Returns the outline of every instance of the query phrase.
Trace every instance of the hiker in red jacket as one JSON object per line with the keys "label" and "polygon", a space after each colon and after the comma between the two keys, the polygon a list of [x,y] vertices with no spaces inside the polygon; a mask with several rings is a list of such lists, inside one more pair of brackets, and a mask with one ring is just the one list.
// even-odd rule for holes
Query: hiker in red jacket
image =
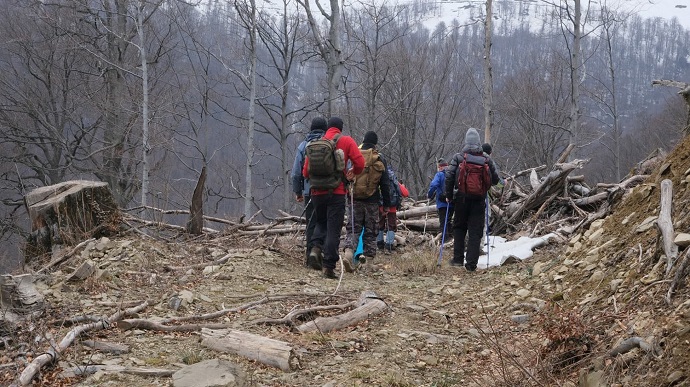
{"label": "hiker in red jacket", "polygon": [[[347,188],[344,181],[352,181],[356,175],[363,171],[365,163],[364,159],[354,139],[349,136],[341,135],[343,128],[343,120],[338,117],[331,117],[328,122],[328,129],[323,137],[333,140],[337,135],[336,150],[342,151],[344,158],[344,166],[350,162],[351,167],[343,173],[342,182],[334,189],[317,189],[312,183],[311,192],[311,197],[314,207],[316,222],[313,238],[313,244],[308,261],[312,269],[322,265],[323,275],[327,278],[337,278],[334,271],[339,258],[338,254],[341,230],[343,226],[346,204]],[[304,177],[309,179],[309,158],[307,155],[302,172]]]}

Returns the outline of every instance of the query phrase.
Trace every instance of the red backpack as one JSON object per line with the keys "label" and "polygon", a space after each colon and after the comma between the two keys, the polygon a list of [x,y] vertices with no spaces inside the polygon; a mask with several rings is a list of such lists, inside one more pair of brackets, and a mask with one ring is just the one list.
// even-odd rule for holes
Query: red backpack
{"label": "red backpack", "polygon": [[458,168],[458,190],[466,196],[476,198],[483,198],[491,187],[491,178],[489,164],[489,159],[481,154],[464,153],[462,162]]}

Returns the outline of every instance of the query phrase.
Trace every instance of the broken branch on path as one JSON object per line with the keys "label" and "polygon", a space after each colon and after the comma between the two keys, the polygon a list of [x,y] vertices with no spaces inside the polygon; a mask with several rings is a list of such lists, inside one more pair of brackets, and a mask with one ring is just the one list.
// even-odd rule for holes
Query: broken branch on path
{"label": "broken branch on path", "polygon": [[115,323],[123,319],[123,317],[135,314],[145,309],[149,305],[147,301],[138,306],[117,312],[102,321],[92,323],[78,326],[68,332],[58,344],[53,346],[48,350],[34,359],[23,371],[19,377],[18,384],[24,386],[30,384],[38,371],[44,366],[57,360],[64,350],[68,348],[75,339],[85,332],[106,329],[110,327]]}
{"label": "broken branch on path", "polygon": [[329,317],[321,317],[296,327],[300,332],[304,333],[317,331],[322,332],[329,332],[333,330],[344,328],[358,323],[379,314],[383,313],[389,309],[387,304],[381,298],[371,291],[364,291],[356,303],[356,308],[343,314]]}
{"label": "broken branch on path", "polygon": [[353,301],[345,304],[320,306],[303,309],[294,309],[282,318],[276,319],[260,319],[253,322],[256,324],[264,324],[273,325],[284,324],[294,328],[295,324],[295,320],[300,316],[316,312],[334,310],[342,310],[357,306],[357,301]]}
{"label": "broken branch on path", "polygon": [[278,301],[293,297],[306,295],[301,293],[294,294],[272,295],[239,306],[234,308],[225,308],[218,311],[205,314],[179,317],[172,317],[165,319],[129,319],[123,320],[118,323],[118,328],[123,330],[136,329],[150,330],[168,332],[181,332],[198,331],[204,328],[217,329],[227,328],[228,326],[221,324],[198,324],[176,325],[166,325],[169,324],[192,321],[198,321],[209,320],[221,317],[227,314],[240,312],[271,301]]}

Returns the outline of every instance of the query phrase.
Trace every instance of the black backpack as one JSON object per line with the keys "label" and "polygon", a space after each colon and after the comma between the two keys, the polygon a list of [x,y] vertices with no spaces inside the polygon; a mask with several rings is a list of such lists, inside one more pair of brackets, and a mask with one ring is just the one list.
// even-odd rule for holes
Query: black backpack
{"label": "black backpack", "polygon": [[336,149],[336,145],[341,135],[337,134],[332,140],[323,137],[319,139],[311,141],[306,145],[306,150],[305,154],[308,159],[308,165],[309,183],[312,188],[320,190],[331,190],[337,188],[344,179],[343,172],[345,168],[344,157],[344,152],[340,149]]}

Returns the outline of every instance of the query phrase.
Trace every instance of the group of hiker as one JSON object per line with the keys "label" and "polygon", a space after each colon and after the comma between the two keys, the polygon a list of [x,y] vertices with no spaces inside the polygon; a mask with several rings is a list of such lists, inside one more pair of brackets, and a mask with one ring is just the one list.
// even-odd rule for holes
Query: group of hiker
{"label": "group of hiker", "polygon": [[[336,278],[335,269],[340,257],[340,234],[347,212],[348,222],[342,258],[342,270],[353,273],[357,266],[374,259],[379,249],[389,254],[394,248],[397,219],[396,213],[403,197],[410,196],[407,188],[397,178],[391,166],[377,148],[379,135],[372,131],[366,132],[359,147],[353,138],[343,134],[343,119],[334,116],[328,119],[317,117],[312,119],[309,133],[298,146],[292,170],[292,185],[297,201],[305,204],[306,232],[305,266],[322,271],[325,278]],[[454,155],[449,165],[441,158],[437,164],[437,172],[430,185],[428,195],[430,199],[435,197],[439,219],[445,237],[454,239],[452,266],[464,266],[469,271],[476,270],[485,220],[486,194],[491,185],[496,185],[500,180],[497,167],[489,155],[492,151],[489,144],[482,145],[478,131],[471,127],[466,134],[462,150]],[[467,236],[467,254],[465,255],[465,236]],[[361,247],[357,251],[358,239],[361,238]]]}

